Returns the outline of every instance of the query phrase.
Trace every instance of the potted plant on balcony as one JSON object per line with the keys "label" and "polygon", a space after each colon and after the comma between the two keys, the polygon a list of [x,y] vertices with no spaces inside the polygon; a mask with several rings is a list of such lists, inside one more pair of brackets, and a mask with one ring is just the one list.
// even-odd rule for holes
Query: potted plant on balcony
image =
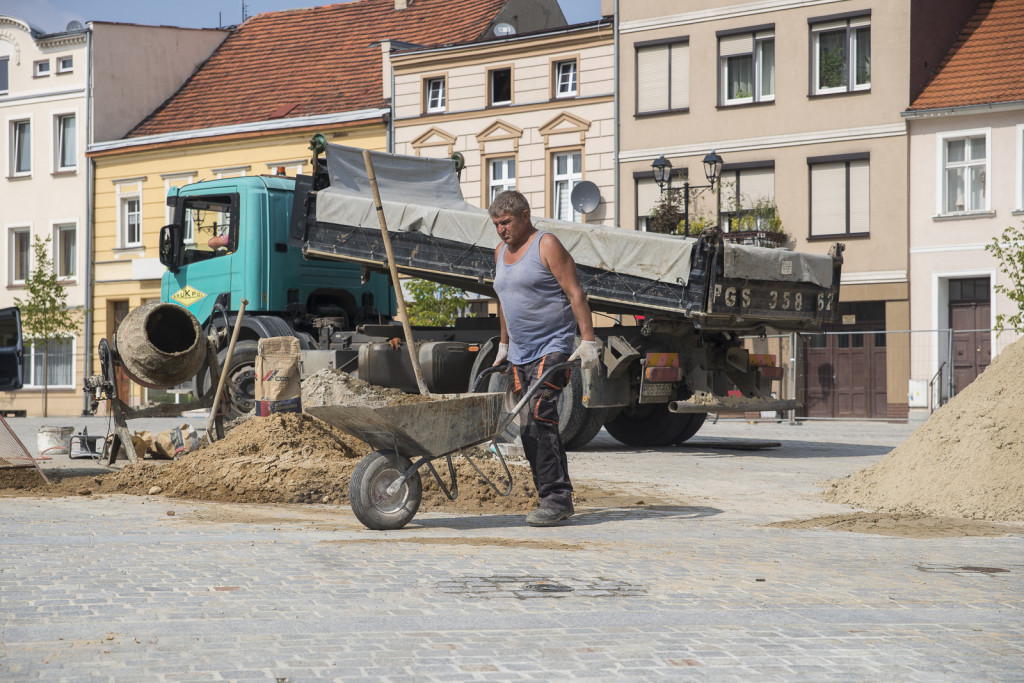
{"label": "potted plant on balcony", "polygon": [[783,226],[774,198],[765,196],[759,198],[752,206],[748,203],[745,209],[739,199],[734,195],[732,200],[734,205],[730,213],[729,230],[724,233],[724,238],[735,243],[772,248],[781,248],[786,247],[790,239]]}

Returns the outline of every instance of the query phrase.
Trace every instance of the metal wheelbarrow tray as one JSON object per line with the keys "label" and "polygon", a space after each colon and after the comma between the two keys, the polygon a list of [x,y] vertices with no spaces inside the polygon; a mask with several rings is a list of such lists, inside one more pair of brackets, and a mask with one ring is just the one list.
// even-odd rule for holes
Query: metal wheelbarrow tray
{"label": "metal wheelbarrow tray", "polygon": [[[430,402],[380,407],[341,405],[310,407],[306,412],[368,443],[375,450],[362,459],[354,470],[350,484],[350,500],[354,514],[368,528],[380,530],[397,529],[406,525],[418,511],[422,496],[422,484],[419,473],[420,467],[427,465],[449,500],[458,495],[457,483],[451,457],[453,453],[490,440],[498,433],[502,422],[503,393],[467,394]],[[432,465],[432,459],[447,458],[451,481],[449,490]],[[502,458],[509,488],[503,492],[488,479],[494,489],[506,496],[511,490],[511,475]],[[486,478],[473,461],[467,457],[471,464]]]}

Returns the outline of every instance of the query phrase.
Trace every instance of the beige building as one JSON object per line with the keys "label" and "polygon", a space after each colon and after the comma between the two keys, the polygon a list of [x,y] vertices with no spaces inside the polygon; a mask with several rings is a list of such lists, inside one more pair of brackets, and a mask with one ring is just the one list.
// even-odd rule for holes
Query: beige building
{"label": "beige building", "polygon": [[[611,21],[605,20],[553,30],[500,36],[483,41],[432,49],[397,50],[389,58],[393,72],[393,150],[400,154],[447,158],[458,152],[466,162],[460,176],[465,200],[485,209],[498,192],[515,188],[527,196],[535,215],[610,225],[614,224],[614,65]],[[601,195],[598,203],[583,216],[569,202],[573,189],[584,180],[594,184]]]}
{"label": "beige building", "polygon": [[700,160],[713,149],[724,159],[720,203],[709,189],[695,194],[692,217],[721,222],[727,231],[759,206],[774,208],[793,249],[824,253],[835,240],[846,244],[841,294],[842,335],[812,338],[805,346],[811,365],[799,385],[807,416],[898,418],[907,415],[909,347],[906,339],[865,333],[910,328],[908,265],[908,145],[906,123],[900,116],[923,86],[977,3],[947,0],[926,3],[909,0],[776,0],[750,1],[696,0],[668,10],[662,1],[602,1],[603,14],[618,10],[619,224],[641,226],[659,196],[651,165],[661,154],[672,164],[677,188],[685,176],[695,185],[707,185]]}
{"label": "beige building", "polygon": [[[93,175],[85,151],[88,144],[120,137],[174,91],[227,35],[227,31],[185,29],[99,22],[69,24],[65,31],[45,35],[16,17],[0,16],[0,141],[4,154],[0,193],[0,218],[4,257],[0,262],[0,307],[12,305],[15,298],[26,299],[25,281],[33,265],[32,243],[37,238],[51,238],[50,255],[71,307],[86,309],[79,334],[65,342],[51,344],[48,356],[48,413],[79,414],[84,406],[81,385],[92,350],[88,338],[92,258],[90,254]],[[37,414],[42,411],[43,347],[26,339],[25,389],[0,394],[0,408]]]}

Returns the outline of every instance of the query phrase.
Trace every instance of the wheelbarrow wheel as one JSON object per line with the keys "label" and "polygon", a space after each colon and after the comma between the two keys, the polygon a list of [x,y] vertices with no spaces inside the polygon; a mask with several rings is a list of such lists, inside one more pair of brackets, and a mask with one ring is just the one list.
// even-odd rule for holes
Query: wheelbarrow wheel
{"label": "wheelbarrow wheel", "polygon": [[417,513],[422,497],[422,482],[418,470],[392,496],[386,490],[413,464],[403,456],[374,451],[362,459],[354,469],[350,482],[350,503],[355,516],[368,528],[376,530],[391,530],[403,528]]}

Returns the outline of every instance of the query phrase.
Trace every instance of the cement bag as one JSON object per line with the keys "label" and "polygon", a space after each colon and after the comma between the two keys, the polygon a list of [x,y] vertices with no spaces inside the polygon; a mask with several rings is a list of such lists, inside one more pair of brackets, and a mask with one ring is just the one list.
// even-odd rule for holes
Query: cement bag
{"label": "cement bag", "polygon": [[255,389],[256,415],[262,417],[281,412],[301,412],[301,385],[299,376],[300,344],[297,338],[288,336],[259,339],[256,359],[256,385]]}
{"label": "cement bag", "polygon": [[186,423],[178,427],[158,433],[155,438],[153,450],[163,458],[175,459],[184,454],[197,450],[199,446],[198,434],[193,426]]}

